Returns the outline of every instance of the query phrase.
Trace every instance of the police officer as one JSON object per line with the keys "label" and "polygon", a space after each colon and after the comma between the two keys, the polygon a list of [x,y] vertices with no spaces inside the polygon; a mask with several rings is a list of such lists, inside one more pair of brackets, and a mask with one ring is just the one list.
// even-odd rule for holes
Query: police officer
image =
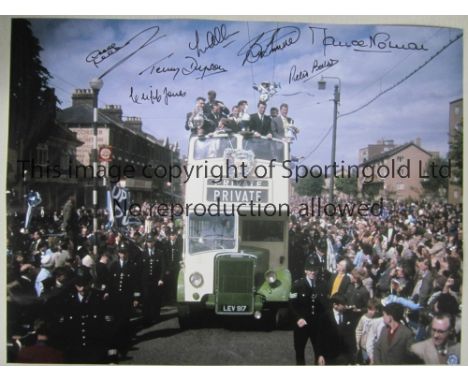
{"label": "police officer", "polygon": [[165,243],[166,251],[166,291],[168,303],[176,302],[177,286],[177,280],[180,269],[180,264],[182,252],[182,242],[180,238],[175,231],[171,231],[169,235],[169,240]]}
{"label": "police officer", "polygon": [[161,247],[156,245],[154,237],[148,236],[145,242],[141,262],[141,291],[143,307],[143,314],[145,323],[150,324],[158,320],[160,315],[161,301],[164,282],[163,280],[165,272],[165,257]]}
{"label": "police officer", "polygon": [[305,365],[305,348],[309,338],[316,354],[317,346],[318,335],[317,324],[319,318],[327,308],[326,290],[326,286],[319,274],[321,266],[316,260],[316,256],[309,256],[304,267],[305,277],[294,282],[290,296],[290,306],[294,320],[294,345],[296,356],[296,365]]}
{"label": "police officer", "polygon": [[106,361],[107,349],[110,323],[112,319],[107,307],[103,292],[91,288],[92,277],[87,273],[85,269],[81,269],[77,272],[77,276],[73,282],[74,286],[64,298],[59,308],[60,314],[55,334],[59,336],[64,348],[67,362],[72,363],[102,363]]}
{"label": "police officer", "polygon": [[108,288],[109,299],[113,313],[115,317],[115,326],[114,345],[121,355],[125,356],[129,347],[132,334],[130,323],[130,319],[134,309],[138,306],[140,294],[139,287],[139,280],[137,270],[135,266],[128,258],[128,244],[122,241],[118,246],[118,259],[110,265],[110,272]]}

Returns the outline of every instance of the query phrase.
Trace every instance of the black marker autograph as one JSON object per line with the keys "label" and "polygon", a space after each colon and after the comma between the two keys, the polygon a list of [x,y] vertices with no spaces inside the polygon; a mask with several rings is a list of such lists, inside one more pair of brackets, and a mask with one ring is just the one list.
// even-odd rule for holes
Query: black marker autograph
{"label": "black marker autograph", "polygon": [[[195,41],[192,45],[192,42],[189,42],[189,49],[196,51],[197,57],[199,57],[203,54],[209,49],[211,49],[225,42],[235,35],[239,33],[239,30],[232,33],[228,33],[226,24],[221,24],[221,25],[214,27],[213,30],[207,31],[205,37],[206,41],[206,45],[204,47],[200,47],[200,39],[198,30],[195,31]],[[222,46],[225,48],[236,41],[232,40]]]}
{"label": "black marker autograph", "polygon": [[174,91],[170,90],[166,87],[163,88],[163,90],[155,89],[150,85],[148,91],[143,91],[139,92],[135,90],[131,85],[129,97],[133,103],[138,104],[147,103],[153,104],[162,102],[166,105],[168,105],[171,98],[183,98],[187,95],[187,91],[183,90]]}
{"label": "black marker autograph", "polygon": [[88,54],[86,58],[86,62],[93,63],[97,67],[99,67],[98,63],[99,64],[127,46],[131,45],[132,42],[140,36],[150,35],[140,46],[112,66],[98,78],[102,78],[114,69],[133,56],[139,51],[144,48],[167,36],[165,35],[159,35],[160,30],[160,26],[153,26],[143,30],[135,35],[126,42],[122,46],[118,46],[114,43],[110,44],[107,48],[100,50],[95,50]]}
{"label": "black marker autograph", "polygon": [[156,65],[164,60],[173,56],[173,53],[157,61],[146,68],[137,74],[141,75],[145,73],[152,75],[153,74],[158,74],[173,73],[173,81],[180,73],[184,76],[188,76],[192,74],[196,74],[200,75],[194,79],[203,79],[210,76],[217,74],[223,73],[229,71],[221,65],[215,63],[211,63],[206,65],[200,64],[197,59],[191,56],[186,56],[185,59],[188,62],[183,66],[160,66]]}
{"label": "black marker autograph", "polygon": [[292,45],[298,42],[301,34],[300,28],[293,26],[284,26],[263,32],[249,40],[238,52],[238,56],[244,56],[242,63],[243,67],[246,62],[254,63],[264,58],[269,56],[273,53],[283,50]]}
{"label": "black marker autograph", "polygon": [[323,52],[326,57],[326,48],[329,46],[344,48],[352,48],[355,52],[376,53],[390,53],[394,50],[402,50],[425,51],[429,50],[422,43],[420,44],[413,42],[396,42],[391,39],[391,35],[386,32],[379,32],[369,36],[368,39],[356,39],[345,41],[340,41],[335,37],[327,33],[327,28],[309,27],[312,34],[312,44],[315,44],[315,32],[320,30],[319,36],[323,37],[321,42],[323,46]]}
{"label": "black marker autograph", "polygon": [[290,72],[288,82],[290,83],[299,81],[306,82],[339,63],[339,60],[331,58],[320,62],[315,58],[310,69],[305,69],[299,70],[295,64],[290,68]]}

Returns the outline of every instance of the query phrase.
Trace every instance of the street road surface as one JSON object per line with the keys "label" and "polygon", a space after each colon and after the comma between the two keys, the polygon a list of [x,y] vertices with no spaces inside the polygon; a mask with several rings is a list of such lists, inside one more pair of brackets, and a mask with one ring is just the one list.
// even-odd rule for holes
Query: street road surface
{"label": "street road surface", "polygon": [[[162,322],[138,331],[134,346],[128,354],[128,358],[119,364],[154,365],[295,365],[295,359],[292,330],[283,330],[265,331],[252,319],[247,322],[212,315],[204,318],[202,325],[196,328],[182,331],[179,327],[175,307],[165,307],[162,311]],[[309,342],[306,351],[306,363],[312,364],[313,355],[312,348]]]}

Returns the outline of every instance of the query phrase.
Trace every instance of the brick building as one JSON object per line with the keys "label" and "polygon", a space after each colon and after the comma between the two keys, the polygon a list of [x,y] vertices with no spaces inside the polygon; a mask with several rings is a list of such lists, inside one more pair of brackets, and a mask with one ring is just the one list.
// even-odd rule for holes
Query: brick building
{"label": "brick building", "polygon": [[374,158],[382,154],[387,151],[394,149],[396,146],[393,140],[389,140],[381,139],[374,144],[370,144],[366,147],[359,150],[359,163],[363,163]]}
{"label": "brick building", "polygon": [[404,165],[409,169],[408,176],[402,171],[402,177],[397,174],[380,177],[376,175],[372,181],[365,182],[366,178],[358,177],[358,190],[365,194],[370,194],[402,200],[410,198],[417,199],[421,197],[423,191],[421,183],[423,180],[421,177],[428,162],[435,154],[425,150],[415,143],[411,142],[393,148],[373,157],[373,158],[361,163],[359,167],[368,166],[373,166],[376,168],[379,166],[385,166],[397,168]]}
{"label": "brick building", "polygon": [[[99,108],[97,127],[97,139],[98,149],[103,146],[111,146],[112,154],[110,162],[100,163],[108,168],[111,166],[122,169],[128,164],[135,169],[135,174],[142,174],[142,166],[149,165],[154,167],[158,165],[168,166],[179,162],[178,144],[171,144],[168,139],[162,141],[143,131],[143,124],[141,118],[135,117],[128,117],[124,118],[122,108],[118,105],[106,105],[103,109]],[[77,160],[84,165],[92,165],[93,131],[93,105],[94,95],[91,89],[77,89],[72,96],[72,106],[59,112],[58,119],[62,125],[74,132],[79,140],[84,143],[76,151]],[[169,199],[174,197],[174,186],[168,187],[167,182],[160,178],[137,176],[126,179],[126,187],[131,191],[133,201],[140,202],[144,200]],[[86,182],[84,193],[78,202],[82,204],[91,205],[91,193],[92,181]],[[101,208],[105,200],[104,193],[105,188],[103,183],[100,188],[98,200]],[[106,187],[110,186],[107,181]]]}
{"label": "brick building", "polygon": [[[462,131],[463,127],[463,99],[457,99],[459,100],[452,101],[449,106],[449,145],[450,145],[454,136]],[[462,187],[458,185],[453,184],[454,179],[450,179],[448,189],[448,202],[452,204],[458,204],[462,203]]]}

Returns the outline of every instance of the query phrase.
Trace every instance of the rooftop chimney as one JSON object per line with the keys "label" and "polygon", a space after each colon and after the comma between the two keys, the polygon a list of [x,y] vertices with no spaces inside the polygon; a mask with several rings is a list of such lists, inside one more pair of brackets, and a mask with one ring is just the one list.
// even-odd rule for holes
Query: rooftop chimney
{"label": "rooftop chimney", "polygon": [[127,117],[125,121],[124,122],[124,126],[130,129],[135,132],[142,132],[142,121],[140,117]]}
{"label": "rooftop chimney", "polygon": [[75,89],[75,91],[72,96],[72,105],[73,107],[81,105],[88,105],[92,108],[93,107],[93,103],[94,95],[92,90],[90,89]]}
{"label": "rooftop chimney", "polygon": [[117,122],[122,122],[122,110],[120,105],[106,105],[104,109],[103,110],[101,109],[102,112],[106,115],[113,120]]}

